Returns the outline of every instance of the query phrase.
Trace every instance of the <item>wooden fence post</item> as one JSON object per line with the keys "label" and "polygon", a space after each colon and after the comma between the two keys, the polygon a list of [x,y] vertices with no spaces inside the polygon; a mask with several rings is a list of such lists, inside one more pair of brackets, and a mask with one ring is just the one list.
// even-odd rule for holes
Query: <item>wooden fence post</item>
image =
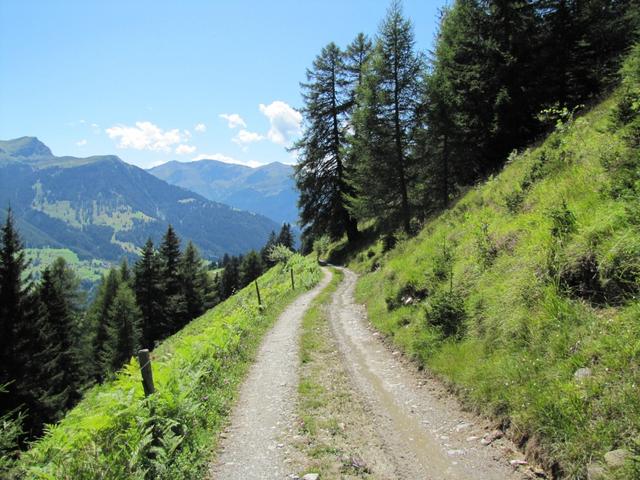
{"label": "wooden fence post", "polygon": [[138,351],[138,360],[140,367],[142,376],[142,380],[145,397],[147,397],[155,392],[152,371],[151,362],[148,349],[143,349]]}
{"label": "wooden fence post", "polygon": [[255,282],[254,280],[257,295],[258,301],[259,308],[260,307],[262,307],[262,303],[261,298],[259,287],[256,279]]}
{"label": "wooden fence post", "polygon": [[295,290],[295,286],[294,277],[293,267],[292,266],[290,270],[291,278],[291,282],[292,290]]}

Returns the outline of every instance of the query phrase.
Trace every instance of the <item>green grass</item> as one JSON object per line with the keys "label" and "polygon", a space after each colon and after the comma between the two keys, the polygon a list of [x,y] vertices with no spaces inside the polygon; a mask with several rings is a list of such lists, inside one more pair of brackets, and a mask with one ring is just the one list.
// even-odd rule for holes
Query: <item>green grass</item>
{"label": "green grass", "polygon": [[330,302],[332,296],[343,279],[344,275],[340,270],[332,269],[333,276],[330,283],[313,302],[303,318],[301,339],[300,358],[302,366],[300,382],[298,388],[298,412],[301,422],[301,434],[305,436],[299,447],[305,459],[300,464],[301,476],[305,473],[318,473],[321,478],[354,478],[349,475],[345,476],[345,469],[350,467],[349,460],[358,442],[367,441],[362,438],[349,438],[343,430],[344,422],[350,425],[354,422],[353,406],[354,402],[347,387],[349,384],[340,359],[335,357],[336,345],[331,339],[332,333],[328,323],[326,307]]}
{"label": "green grass", "polygon": [[[152,354],[153,370],[157,393],[144,400],[138,366],[133,360],[111,381],[90,390],[77,407],[70,411],[59,424],[48,428],[46,435],[23,454],[19,464],[20,477],[38,479],[181,479],[202,478],[240,383],[252,361],[262,336],[289,302],[300,293],[316,284],[320,278],[320,268],[309,259],[296,255],[289,260],[288,267],[277,265],[258,280],[266,309],[257,308],[254,286],[249,286],[191,323],[177,334],[164,341]],[[296,291],[290,289],[289,266],[293,266],[296,277]]]}
{"label": "green grass", "polygon": [[[615,194],[621,159],[637,155],[611,127],[615,96],[553,134],[539,146],[512,157],[503,172],[463,195],[451,208],[429,220],[416,238],[401,240],[394,250],[383,252],[382,241],[373,242],[353,256],[350,266],[363,274],[357,286],[357,300],[366,304],[371,321],[405,351],[449,383],[471,407],[502,420],[514,438],[526,446],[528,453],[562,478],[585,479],[587,464],[602,461],[605,452],[620,447],[635,452],[636,458],[623,470],[609,472],[612,478],[639,478],[640,440],[640,238],[636,199]],[[576,369],[590,367],[592,375],[580,381],[573,378]],[[598,292],[584,293],[584,282],[597,284]],[[453,308],[453,297],[463,299],[462,312]],[[446,332],[443,326],[452,324],[457,328]],[[332,248],[344,251],[344,241]]]}

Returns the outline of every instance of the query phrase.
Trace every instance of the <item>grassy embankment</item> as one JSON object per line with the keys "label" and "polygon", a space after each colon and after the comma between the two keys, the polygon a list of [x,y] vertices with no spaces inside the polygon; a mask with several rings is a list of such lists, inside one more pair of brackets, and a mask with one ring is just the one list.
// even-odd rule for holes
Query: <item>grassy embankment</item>
{"label": "grassy embankment", "polygon": [[[562,123],[541,145],[511,157],[503,172],[464,194],[450,209],[429,220],[416,238],[400,240],[395,248],[385,253],[381,239],[355,255],[350,266],[363,274],[357,288],[357,299],[366,304],[372,322],[408,354],[446,380],[469,405],[502,421],[515,439],[559,478],[585,479],[588,464],[603,464],[606,451],[623,448],[631,454],[624,467],[606,470],[607,478],[640,478],[640,119],[640,50],[636,49],[635,73],[627,71],[627,84],[610,98],[573,121]],[[627,108],[627,119],[621,123],[621,108]],[[338,252],[344,245],[333,245]]]}
{"label": "grassy embankment", "polygon": [[[132,361],[111,381],[90,390],[78,406],[71,411],[23,456],[19,464],[21,475],[27,478],[58,479],[172,479],[201,478],[215,446],[217,435],[224,423],[237,391],[238,386],[249,366],[262,336],[292,299],[318,282],[320,278],[320,268],[309,259],[294,255],[287,266],[277,265],[258,280],[265,309],[261,311],[257,308],[255,289],[253,284],[192,322],[181,331],[158,346],[152,354],[154,375],[157,393],[144,400],[137,362]],[[289,266],[294,268],[297,290],[291,291]]]}

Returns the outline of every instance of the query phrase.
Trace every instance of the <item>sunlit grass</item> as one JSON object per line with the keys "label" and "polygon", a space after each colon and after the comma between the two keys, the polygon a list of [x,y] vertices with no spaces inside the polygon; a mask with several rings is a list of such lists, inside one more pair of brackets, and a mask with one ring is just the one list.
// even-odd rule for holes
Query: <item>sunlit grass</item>
{"label": "sunlit grass", "polygon": [[[380,240],[355,253],[351,266],[363,274],[357,286],[357,299],[366,304],[371,321],[398,345],[452,385],[473,408],[503,420],[517,440],[529,441],[529,452],[567,478],[585,478],[586,464],[602,461],[604,452],[618,447],[636,451],[640,430],[640,301],[631,294],[620,300],[597,301],[571,294],[549,275],[553,214],[565,205],[575,217],[575,230],[558,246],[555,262],[562,271],[581,271],[583,259],[594,258],[604,286],[623,264],[635,269],[640,253],[640,232],[624,201],[609,194],[612,174],[606,166],[626,151],[619,134],[611,132],[610,121],[614,100],[610,98],[563,130],[552,134],[542,145],[513,157],[502,173],[462,196],[451,208],[428,222],[417,237],[404,241],[386,253]],[[466,299],[461,336],[445,338],[440,330],[426,320],[434,295],[452,288]],[[446,248],[453,258],[443,276],[438,270]],[[579,381],[573,378],[577,368],[591,368],[591,376]],[[615,475],[629,475],[627,470]]]}
{"label": "sunlit grass", "polygon": [[[258,309],[254,285],[249,286],[192,322],[180,332],[165,341],[152,353],[153,371],[157,393],[145,401],[137,362],[133,360],[112,380],[89,391],[77,407],[70,411],[58,425],[49,428],[44,438],[37,442],[21,459],[20,468],[26,478],[61,479],[113,479],[162,478],[169,479],[198,478],[202,476],[241,381],[251,362],[262,336],[289,302],[298,294],[316,284],[320,278],[320,268],[309,259],[294,255],[287,266],[278,265],[258,279],[266,309]],[[293,267],[296,278],[296,291],[291,290],[289,267]]]}

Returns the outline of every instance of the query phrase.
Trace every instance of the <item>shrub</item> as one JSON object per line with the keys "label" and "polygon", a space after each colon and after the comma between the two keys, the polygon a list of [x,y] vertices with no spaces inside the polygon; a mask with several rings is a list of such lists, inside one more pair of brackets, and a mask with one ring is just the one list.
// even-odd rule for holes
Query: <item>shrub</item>
{"label": "shrub", "polygon": [[464,305],[464,299],[460,294],[453,290],[445,290],[437,293],[430,298],[429,305],[426,312],[426,318],[428,323],[435,327],[439,328],[444,337],[451,337],[458,336],[462,333],[464,321],[466,317],[466,313]]}
{"label": "shrub", "polygon": [[518,213],[524,200],[524,192],[520,189],[514,189],[513,191],[506,194],[504,199],[506,207],[509,213],[514,214]]}
{"label": "shrub", "polygon": [[293,252],[287,247],[281,244],[276,245],[272,246],[268,253],[268,257],[271,262],[278,263],[283,263],[281,264],[287,263],[289,259],[293,256]]}

